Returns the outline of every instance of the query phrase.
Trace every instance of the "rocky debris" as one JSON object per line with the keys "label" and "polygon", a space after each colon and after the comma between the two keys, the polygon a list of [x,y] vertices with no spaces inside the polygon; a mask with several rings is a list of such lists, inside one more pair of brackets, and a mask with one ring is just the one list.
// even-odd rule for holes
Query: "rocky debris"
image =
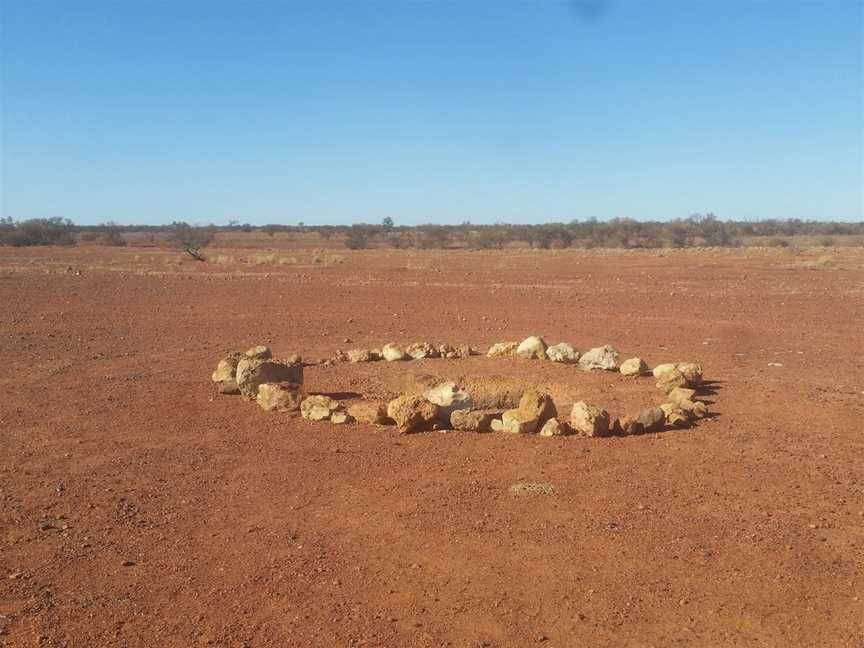
{"label": "rocky debris", "polygon": [[303,361],[302,357],[298,354],[291,354],[284,360],[287,362],[293,364],[301,364]]}
{"label": "rocky debris", "polygon": [[457,353],[455,347],[445,343],[438,346],[438,350],[439,356],[446,359],[453,359],[457,357]]}
{"label": "rocky debris", "polygon": [[513,356],[519,346],[519,342],[500,342],[492,345],[487,352],[486,356],[492,358]]}
{"label": "rocky debris", "polygon": [[574,364],[578,362],[579,358],[579,354],[571,344],[562,342],[555,345],[549,346],[546,350],[546,355],[550,361],[561,363]]}
{"label": "rocky debris", "polygon": [[560,421],[558,418],[550,418],[542,427],[539,432],[540,436],[548,437],[557,436],[569,435],[571,432],[569,425],[565,422]]}
{"label": "rocky debris", "polygon": [[268,346],[262,345],[258,345],[247,350],[244,354],[248,358],[260,360],[268,360],[272,358],[272,351]]}
{"label": "rocky debris", "polygon": [[666,419],[664,411],[661,407],[654,407],[641,410],[637,418],[637,420],[642,426],[645,432],[652,432],[662,430]]}
{"label": "rocky debris", "polygon": [[439,407],[421,396],[408,394],[399,397],[389,402],[387,408],[388,417],[395,421],[399,432],[403,434],[422,430],[431,429],[440,416]]}
{"label": "rocky debris", "polygon": [[384,403],[377,401],[360,401],[352,404],[347,408],[347,413],[357,421],[361,423],[380,425],[388,423],[387,408]]}
{"label": "rocky debris", "polygon": [[503,420],[500,418],[493,418],[490,425],[491,430],[497,432],[504,432],[504,427]]}
{"label": "rocky debris", "polygon": [[520,357],[526,359],[546,359],[546,351],[547,345],[540,337],[534,336],[529,336],[517,345],[516,354]]}
{"label": "rocky debris", "polygon": [[367,349],[352,349],[347,352],[347,357],[349,362],[354,363],[371,362],[373,359],[372,353]]}
{"label": "rocky debris", "polygon": [[453,411],[450,416],[450,424],[454,430],[482,432],[489,432],[492,428],[492,423],[496,416],[501,414],[500,410],[468,410],[462,409]]}
{"label": "rocky debris", "polygon": [[431,358],[438,357],[438,349],[428,342],[419,342],[410,345],[405,349],[406,353],[412,358],[416,359]]}
{"label": "rocky debris", "polygon": [[532,494],[551,495],[556,494],[556,489],[553,484],[533,482],[518,482],[511,485],[510,490],[513,494],[520,495]]}
{"label": "rocky debris", "polygon": [[672,406],[668,407],[661,407],[661,410],[664,411],[665,421],[668,425],[678,428],[686,428],[690,426],[691,418],[688,413],[675,404],[666,404]]}
{"label": "rocky debris", "polygon": [[382,346],[381,353],[383,359],[389,362],[396,361],[406,360],[408,356],[401,347],[393,343],[389,343]]}
{"label": "rocky debris", "polygon": [[266,411],[295,411],[299,409],[303,398],[302,389],[301,385],[288,382],[281,382],[277,383],[263,383],[259,385],[256,400],[259,406]]}
{"label": "rocky debris", "polygon": [[235,379],[231,378],[218,382],[218,393],[222,394],[231,395],[235,395],[240,393],[240,392]]}
{"label": "rocky debris", "polygon": [[612,434],[618,436],[626,436],[642,434],[645,432],[643,424],[640,421],[629,416],[621,416],[623,417],[616,418],[612,426]]}
{"label": "rocky debris", "polygon": [[687,386],[687,381],[685,377],[675,366],[666,370],[659,375],[656,387],[662,391],[669,393],[674,389]]}
{"label": "rocky debris", "polygon": [[330,360],[330,364],[336,364],[341,363],[348,362],[348,357],[347,353],[343,350],[337,349],[333,356]]}
{"label": "rocky debris", "polygon": [[652,373],[654,377],[660,379],[661,375],[673,369],[677,369],[677,363],[665,363],[656,366],[653,368]]}
{"label": "rocky debris", "polygon": [[524,391],[517,408],[504,411],[502,417],[503,427],[505,432],[517,434],[531,434],[537,432],[539,427],[551,418],[557,416],[557,411],[553,402],[549,395],[534,389]]}
{"label": "rocky debris", "polygon": [[610,432],[610,418],[607,411],[584,401],[579,401],[573,405],[570,417],[570,424],[576,434],[593,437],[599,437],[608,436]]}
{"label": "rocky debris", "polygon": [[303,418],[314,421],[319,421],[329,419],[332,413],[341,409],[341,404],[337,401],[325,395],[314,395],[308,397],[301,402],[300,410]]}
{"label": "rocky debris", "polygon": [[585,370],[613,370],[617,369],[617,360],[619,353],[611,345],[603,345],[605,346],[593,348],[586,352],[580,357],[579,362],[580,367]]}
{"label": "rocky debris", "polygon": [[441,384],[431,389],[426,391],[423,395],[427,400],[439,406],[441,417],[448,420],[453,411],[460,410],[471,409],[474,405],[470,394],[462,389],[454,382],[450,381]]}
{"label": "rocky debris", "polygon": [[330,422],[338,425],[351,423],[355,420],[349,414],[341,410],[337,410],[330,413]]}
{"label": "rocky debris", "polygon": [[270,359],[266,360],[244,357],[239,360],[236,373],[236,383],[241,394],[249,400],[257,399],[259,385],[266,383],[275,383],[288,382],[298,384],[303,384],[303,364],[291,364]]}
{"label": "rocky debris", "polygon": [[695,390],[682,387],[677,387],[668,392],[667,396],[670,402],[678,404],[677,403],[684,401],[690,401],[694,400],[696,394]]}
{"label": "rocky debris", "polygon": [[244,355],[240,353],[234,352],[223,358],[219,362],[211,377],[212,381],[218,383],[228,380],[234,380],[236,375],[237,364]]}
{"label": "rocky debris", "polygon": [[648,369],[647,363],[640,358],[635,357],[626,360],[621,363],[619,371],[623,376],[639,376],[647,373]]}

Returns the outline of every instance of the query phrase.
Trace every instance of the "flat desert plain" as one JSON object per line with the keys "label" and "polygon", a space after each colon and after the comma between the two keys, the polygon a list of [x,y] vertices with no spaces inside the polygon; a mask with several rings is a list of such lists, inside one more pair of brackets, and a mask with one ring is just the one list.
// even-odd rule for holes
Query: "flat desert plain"
{"label": "flat desert plain", "polygon": [[[339,646],[438,647],[862,647],[864,632],[864,249],[748,249],[673,251],[460,251],[212,249],[205,264],[159,248],[0,249],[0,644],[6,646],[231,647]],[[502,390],[541,387],[565,404],[585,398],[621,415],[663,401],[653,382],[540,361],[484,358],[334,365],[314,364],[341,349],[423,341],[486,347],[530,335],[571,343],[580,351],[607,343],[650,363],[699,360],[712,387],[711,416],[690,428],[629,437],[591,438],[436,431],[400,436],[393,427],[312,423],[294,414],[266,412],[238,396],[217,395],[209,375],[225,352],[268,343],[276,356],[303,355],[307,390],[340,396],[386,398],[423,373]],[[522,482],[545,484],[538,492],[512,492]]]}

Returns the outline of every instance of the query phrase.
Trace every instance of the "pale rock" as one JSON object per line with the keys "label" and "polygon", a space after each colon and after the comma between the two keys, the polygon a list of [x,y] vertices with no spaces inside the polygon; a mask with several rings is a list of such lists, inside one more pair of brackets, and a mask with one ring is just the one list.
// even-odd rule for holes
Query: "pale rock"
{"label": "pale rock", "polygon": [[648,366],[643,359],[635,357],[626,360],[621,363],[619,371],[623,376],[639,376],[645,374],[648,370]]}
{"label": "pale rock", "polygon": [[306,398],[301,402],[300,408],[302,417],[314,421],[326,420],[332,415],[330,414],[342,408],[339,402],[325,395],[314,395]]}
{"label": "pale rock", "polygon": [[539,435],[544,437],[561,436],[567,435],[571,433],[571,431],[567,423],[561,421],[557,418],[551,418],[544,424],[540,430]]}
{"label": "pale rock", "polygon": [[560,363],[573,364],[577,363],[579,359],[579,354],[571,344],[562,342],[555,345],[549,346],[546,350],[546,354],[549,360]]}
{"label": "pale rock", "polygon": [[514,356],[519,345],[519,342],[500,342],[492,345],[487,352],[487,357],[493,358]]}
{"label": "pale rock", "polygon": [[429,401],[439,406],[441,415],[444,419],[449,420],[450,416],[454,411],[459,410],[471,409],[473,406],[473,401],[469,393],[461,389],[456,383],[451,381],[440,384],[424,393],[424,397]]}
{"label": "pale rock", "polygon": [[667,396],[670,402],[678,404],[677,403],[684,401],[692,401],[696,394],[695,390],[682,387],[677,387],[668,392]]}
{"label": "pale rock", "polygon": [[419,342],[410,345],[405,349],[406,353],[413,359],[433,358],[438,356],[438,350],[431,344],[427,342]]}
{"label": "pale rock", "polygon": [[617,369],[617,359],[619,355],[617,351],[610,345],[603,345],[605,346],[593,348],[586,352],[580,357],[579,362],[580,367],[585,370],[613,370]]}
{"label": "pale rock", "polygon": [[389,343],[382,346],[381,353],[383,359],[389,362],[405,360],[408,357],[404,350],[399,346],[393,343]]}
{"label": "pale rock", "polygon": [[583,401],[579,401],[573,405],[570,416],[570,424],[575,433],[585,436],[594,437],[603,437],[610,435],[610,418],[607,411],[599,407],[590,404]]}
{"label": "pale rock", "polygon": [[380,425],[387,423],[388,420],[386,404],[378,401],[361,401],[351,404],[347,409],[347,413],[357,421],[361,423]]}
{"label": "pale rock", "polygon": [[661,373],[656,384],[657,388],[666,393],[668,393],[677,388],[684,387],[688,384],[684,375],[676,368],[672,368]]}
{"label": "pale rock", "polygon": [[549,395],[534,389],[524,391],[517,408],[504,411],[502,418],[504,431],[516,434],[529,434],[537,432],[539,427],[551,418],[556,416],[557,412],[554,403]]}
{"label": "pale rock", "polygon": [[244,354],[248,358],[260,360],[268,360],[272,358],[272,353],[270,347],[263,345],[258,345],[247,350]]}
{"label": "pale rock", "polygon": [[645,432],[643,424],[640,421],[629,416],[622,416],[614,420],[612,427],[612,434],[618,436],[628,436],[641,434]]}
{"label": "pale rock", "polygon": [[295,411],[299,409],[302,399],[302,393],[301,386],[294,383],[286,382],[278,383],[264,383],[259,386],[256,401],[261,408],[266,411]]}
{"label": "pale rock", "polygon": [[546,359],[546,350],[547,346],[541,338],[536,336],[530,336],[520,342],[516,350],[516,354],[520,357],[526,359]]}
{"label": "pale rock", "polygon": [[219,361],[211,377],[212,381],[218,383],[228,380],[235,380],[237,366],[239,361],[244,355],[236,352],[225,357]]}
{"label": "pale rock", "polygon": [[492,423],[496,416],[500,415],[500,411],[496,410],[454,410],[450,416],[450,424],[454,430],[482,432],[486,432],[492,430]]}
{"label": "pale rock", "polygon": [[265,360],[243,357],[238,362],[236,374],[236,383],[241,394],[249,400],[256,400],[259,385],[266,383],[275,383],[286,382],[298,384],[303,384],[303,364],[291,364],[274,360]]}
{"label": "pale rock", "polygon": [[636,420],[642,425],[645,432],[652,432],[662,430],[666,419],[665,413],[663,407],[654,407],[641,410]]}
{"label": "pale rock", "polygon": [[352,349],[347,352],[348,361],[352,363],[359,363],[368,362],[372,361],[372,355],[368,349]]}
{"label": "pale rock", "polygon": [[432,403],[421,396],[408,394],[401,396],[389,402],[387,408],[388,417],[396,422],[399,432],[403,434],[432,428],[440,414],[438,406]]}
{"label": "pale rock", "polygon": [[355,420],[349,414],[342,410],[339,410],[331,412],[330,417],[330,423],[338,425],[351,423]]}

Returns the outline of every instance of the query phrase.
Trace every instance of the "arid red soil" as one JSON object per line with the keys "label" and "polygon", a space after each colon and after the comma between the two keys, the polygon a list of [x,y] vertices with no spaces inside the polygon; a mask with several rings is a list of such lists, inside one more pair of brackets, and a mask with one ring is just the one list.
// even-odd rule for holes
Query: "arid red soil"
{"label": "arid red soil", "polygon": [[[458,252],[336,251],[312,264],[310,251],[290,251],[295,258],[248,263],[247,251],[224,251],[220,262],[179,261],[175,251],[82,247],[70,249],[0,250],[0,646],[230,647],[341,646],[436,647],[778,647],[805,646],[862,648],[864,632],[864,250],[849,249],[817,253],[757,250],[657,252],[549,251]],[[700,360],[716,387],[711,417],[692,429],[613,439],[432,432],[399,436],[394,428],[317,424],[215,393],[209,374],[224,351],[267,342],[278,356],[327,357],[337,349],[426,340],[481,346],[533,334],[582,349],[608,343],[650,362]],[[477,359],[306,368],[306,385],[311,391],[381,394],[410,371],[552,388],[574,400],[587,395],[616,414],[661,401],[654,385],[543,362]],[[513,494],[510,485],[525,481],[552,484],[554,494]]]}

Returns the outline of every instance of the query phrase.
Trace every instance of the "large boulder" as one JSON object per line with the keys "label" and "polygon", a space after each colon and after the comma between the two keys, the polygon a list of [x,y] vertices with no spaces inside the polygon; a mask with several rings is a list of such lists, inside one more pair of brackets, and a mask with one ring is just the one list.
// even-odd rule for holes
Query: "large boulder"
{"label": "large boulder", "polygon": [[577,363],[579,359],[579,354],[571,344],[562,342],[555,345],[549,346],[546,350],[546,355],[548,359],[554,362],[573,364]]}
{"label": "large boulder", "polygon": [[638,357],[634,357],[626,360],[621,363],[619,370],[622,375],[627,376],[639,376],[647,373],[648,369],[647,363],[642,359]]}
{"label": "large boulder", "polygon": [[611,345],[603,345],[605,346],[593,348],[586,352],[580,357],[579,362],[580,368],[587,370],[616,370],[619,353]]}
{"label": "large boulder", "polygon": [[406,360],[408,357],[404,350],[399,346],[393,343],[389,343],[384,345],[381,350],[381,355],[383,359],[389,362],[396,361]]}
{"label": "large boulder", "polygon": [[412,358],[416,359],[431,358],[438,357],[438,349],[429,342],[419,342],[410,345],[405,349],[406,353]]}
{"label": "large boulder", "polygon": [[236,373],[236,383],[241,394],[249,400],[253,400],[257,398],[259,386],[264,383],[275,383],[286,382],[298,384],[303,384],[303,364],[292,364],[269,359],[265,360],[243,357],[238,362]]}
{"label": "large boulder", "polygon": [[332,413],[341,409],[341,404],[337,401],[325,395],[314,395],[308,397],[301,402],[300,408],[302,417],[309,420],[318,421],[329,419]]}
{"label": "large boulder", "polygon": [[456,383],[451,381],[440,384],[424,393],[424,397],[429,401],[439,406],[441,416],[448,420],[453,411],[460,410],[471,409],[473,406],[473,401],[469,393],[461,389]]}
{"label": "large boulder", "polygon": [[408,394],[399,397],[389,402],[387,408],[387,413],[396,423],[399,432],[403,434],[429,429],[440,419],[439,407],[421,396]]}
{"label": "large boulder", "polygon": [[294,383],[286,382],[279,383],[264,383],[259,386],[256,400],[259,406],[266,411],[297,411],[300,407],[303,395],[301,386]]}
{"label": "large boulder", "polygon": [[487,352],[486,356],[492,358],[501,357],[509,357],[514,355],[519,345],[519,342],[500,342],[492,345]]}
{"label": "large boulder", "polygon": [[557,412],[554,403],[549,395],[534,389],[524,391],[517,408],[504,411],[502,418],[504,432],[519,434],[533,434],[549,419],[556,416]]}
{"label": "large boulder", "polygon": [[378,401],[359,401],[350,405],[347,409],[347,413],[357,421],[361,423],[380,425],[387,423],[388,420],[386,404]]}
{"label": "large boulder", "polygon": [[573,406],[570,416],[570,424],[575,433],[585,436],[596,437],[610,436],[610,417],[606,410],[583,401],[578,401]]}
{"label": "large boulder", "polygon": [[571,430],[568,424],[559,420],[558,418],[550,418],[542,427],[539,432],[540,436],[548,437],[557,436],[562,436],[570,434]]}
{"label": "large boulder", "polygon": [[453,430],[484,432],[490,431],[493,419],[500,414],[500,410],[467,410],[463,409],[453,411],[450,416],[450,423]]}
{"label": "large boulder", "polygon": [[529,337],[520,342],[516,350],[516,354],[520,357],[526,359],[546,359],[546,351],[547,345],[540,337],[534,336]]}

